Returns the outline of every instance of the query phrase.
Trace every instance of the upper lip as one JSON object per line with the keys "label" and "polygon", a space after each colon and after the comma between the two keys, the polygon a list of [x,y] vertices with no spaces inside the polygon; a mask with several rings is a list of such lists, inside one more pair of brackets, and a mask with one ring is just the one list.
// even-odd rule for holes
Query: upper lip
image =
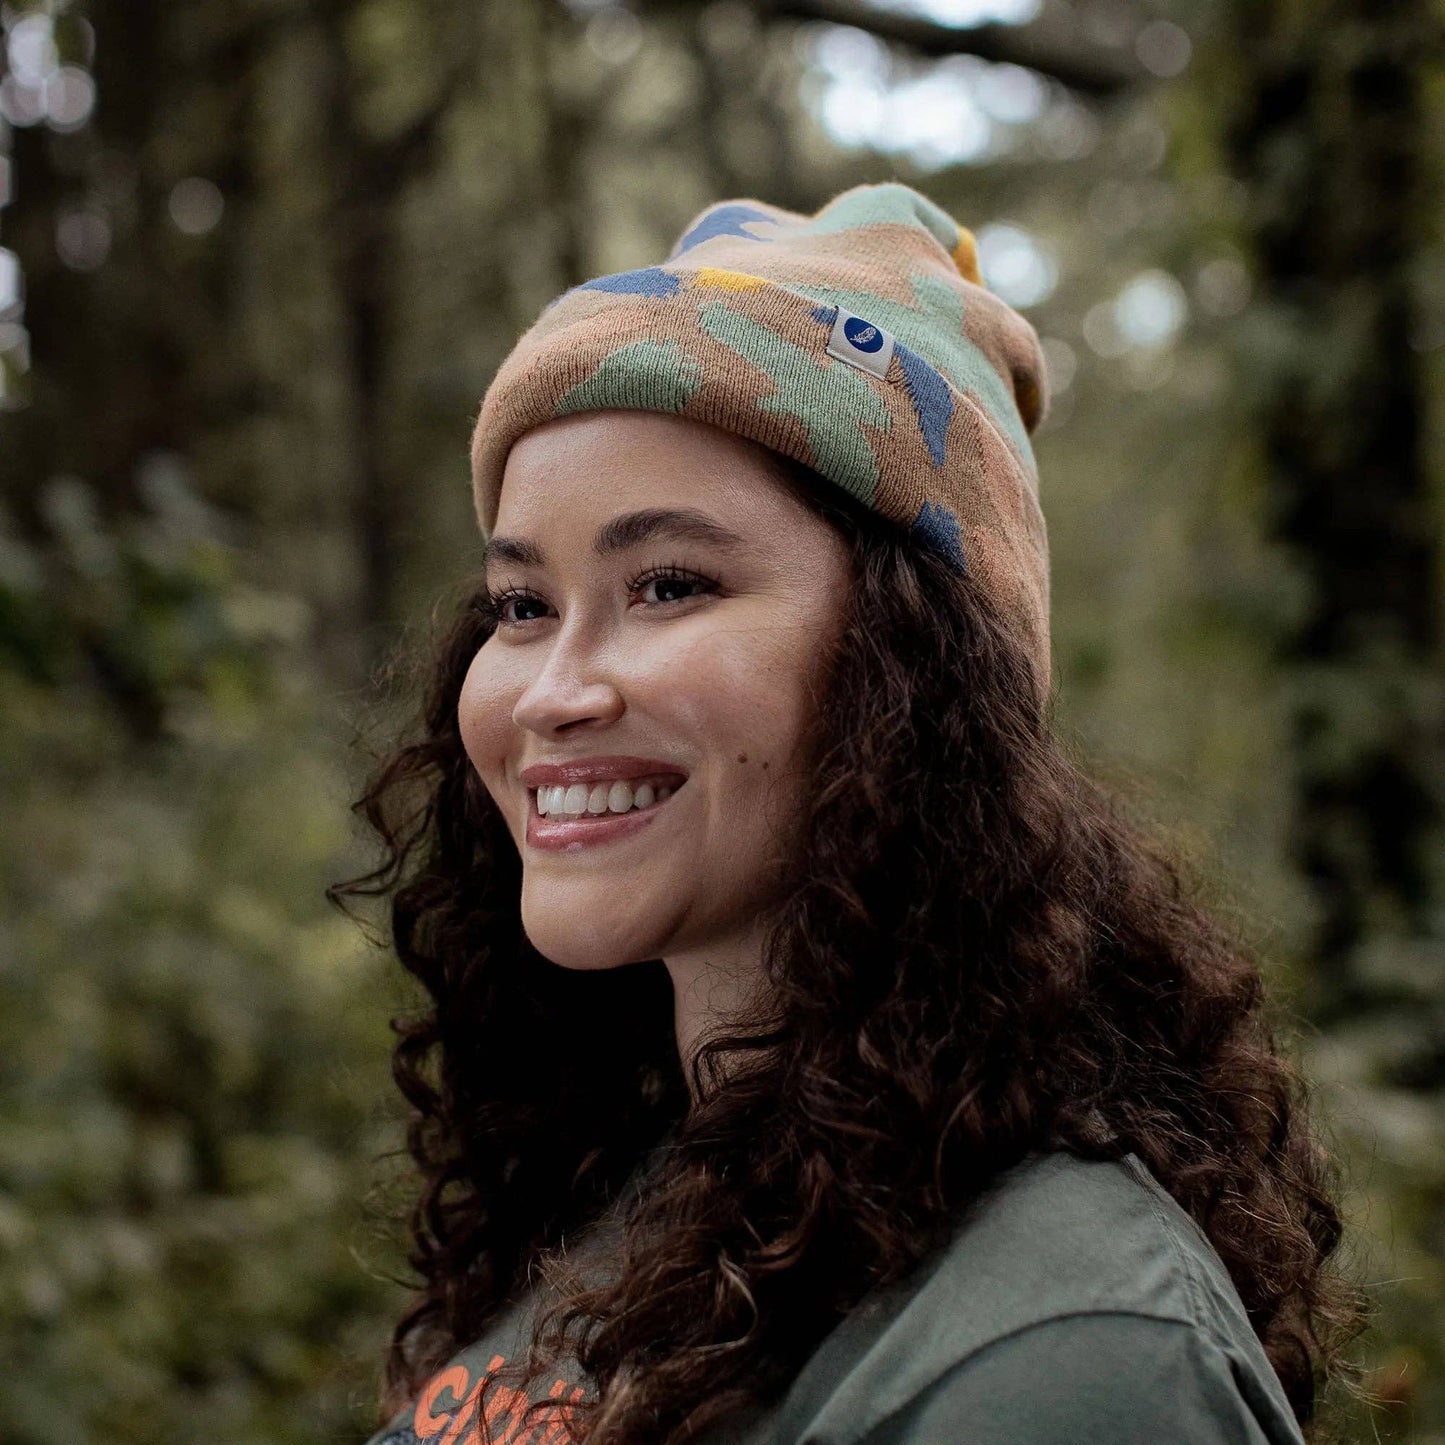
{"label": "upper lip", "polygon": [[669,762],[653,759],[614,755],[588,758],[561,763],[539,763],[531,765],[519,773],[520,778],[529,787],[553,786],[661,775],[687,778],[687,770]]}

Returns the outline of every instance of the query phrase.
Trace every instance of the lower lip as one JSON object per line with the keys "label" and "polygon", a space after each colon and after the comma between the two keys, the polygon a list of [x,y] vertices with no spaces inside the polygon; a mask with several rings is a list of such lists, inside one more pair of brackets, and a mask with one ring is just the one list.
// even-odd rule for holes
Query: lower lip
{"label": "lower lip", "polygon": [[561,851],[614,841],[633,835],[644,829],[667,808],[682,789],[682,784],[673,789],[668,798],[647,808],[614,815],[595,815],[564,821],[542,816],[537,810],[537,793],[529,790],[529,813],[526,836],[527,845],[545,851]]}

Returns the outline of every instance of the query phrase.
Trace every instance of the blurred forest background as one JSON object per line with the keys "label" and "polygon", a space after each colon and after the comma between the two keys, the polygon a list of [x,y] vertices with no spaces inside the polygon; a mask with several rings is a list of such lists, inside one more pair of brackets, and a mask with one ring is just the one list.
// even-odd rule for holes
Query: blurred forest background
{"label": "blurred forest background", "polygon": [[0,1173],[0,1436],[11,1445],[359,1441],[372,1428],[376,1363],[400,1301],[401,1256],[383,1221],[400,1188],[386,1021],[405,997],[384,952],[324,901],[323,888],[369,862],[347,810],[367,763],[360,737],[385,734],[415,700],[386,660],[424,644],[437,599],[453,595],[479,559],[466,473],[468,428],[495,364],[550,298],[581,278],[658,261],[694,212],[719,197],[752,196],[809,211],[846,185],[897,176],[921,188],[977,233],[985,279],[1045,337],[1055,405],[1037,440],[1052,543],[1058,722],[1103,775],[1142,800],[1228,894],[1290,1013],[1351,1187],[1347,1202],[1379,1320],[1358,1347],[1377,1406],[1346,1405],[1359,1439],[1445,1441],[1445,682],[1440,561],[1445,460],[1445,19],[1436,0],[345,0],[7,0],[0,16]]}

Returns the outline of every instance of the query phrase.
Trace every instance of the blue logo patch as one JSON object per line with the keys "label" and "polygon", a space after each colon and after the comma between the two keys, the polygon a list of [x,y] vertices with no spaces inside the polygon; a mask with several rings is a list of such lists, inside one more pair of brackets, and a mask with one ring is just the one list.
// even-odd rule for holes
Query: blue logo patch
{"label": "blue logo patch", "polygon": [[[882,380],[886,379],[895,351],[895,339],[880,326],[841,308],[836,308],[830,339],[825,349],[826,354]],[[812,315],[825,319],[816,309]]]}
{"label": "blue logo patch", "polygon": [[858,317],[851,317],[845,322],[844,333],[849,343],[858,349],[867,353],[874,353],[881,349],[884,343],[883,335],[878,327]]}

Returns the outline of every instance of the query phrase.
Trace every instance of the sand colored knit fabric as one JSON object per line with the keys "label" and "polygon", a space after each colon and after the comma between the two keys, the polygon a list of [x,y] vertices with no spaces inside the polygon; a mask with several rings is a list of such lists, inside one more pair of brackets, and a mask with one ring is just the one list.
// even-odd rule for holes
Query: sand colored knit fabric
{"label": "sand colored knit fabric", "polygon": [[849,189],[809,217],[754,200],[723,201],[700,213],[662,264],[589,280],[554,300],[501,364],[483,400],[472,445],[475,507],[483,534],[493,531],[507,451],[523,433],[555,417],[588,410],[639,409],[679,414],[742,435],[811,467],[979,582],[1028,651],[1043,695],[1050,689],[1048,554],[1030,434],[1047,410],[1047,385],[1037,335],[1027,320],[982,286],[972,234],[922,194],[900,183]]}

